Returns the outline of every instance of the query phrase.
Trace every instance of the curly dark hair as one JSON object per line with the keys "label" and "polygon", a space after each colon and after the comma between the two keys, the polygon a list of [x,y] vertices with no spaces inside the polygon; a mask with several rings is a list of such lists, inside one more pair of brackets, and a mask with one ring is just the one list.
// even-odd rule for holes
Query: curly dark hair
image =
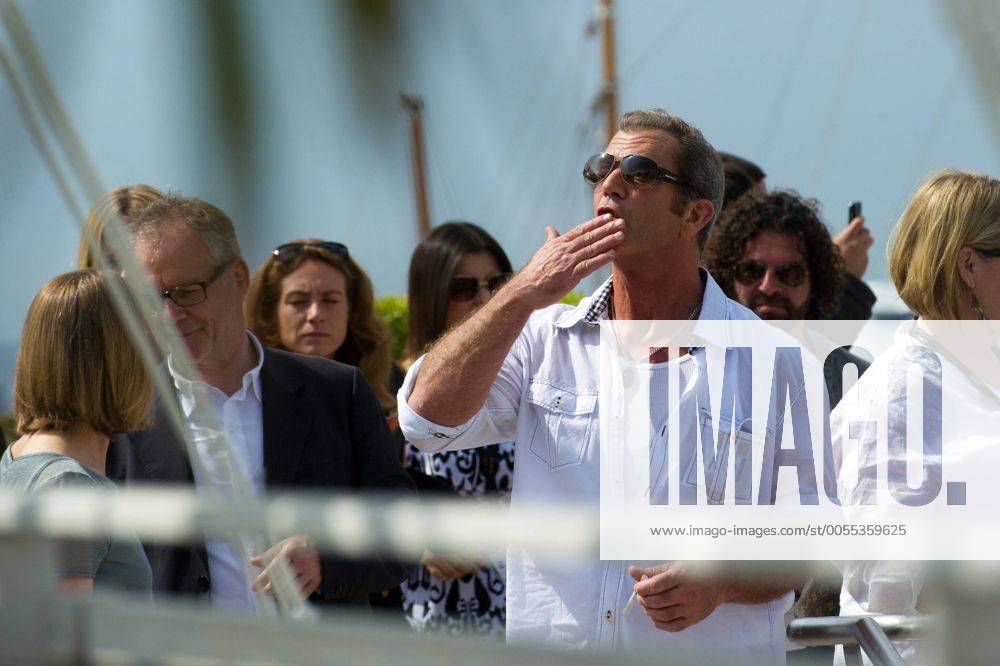
{"label": "curly dark hair", "polygon": [[790,235],[799,238],[810,274],[811,294],[807,315],[808,319],[825,319],[837,311],[843,287],[843,262],[827,228],[819,217],[819,205],[816,200],[803,198],[792,190],[778,190],[768,193],[750,192],[741,197],[725,210],[708,240],[703,256],[704,264],[728,296],[734,299],[734,273],[736,265],[742,260],[748,244],[761,233],[767,231]]}

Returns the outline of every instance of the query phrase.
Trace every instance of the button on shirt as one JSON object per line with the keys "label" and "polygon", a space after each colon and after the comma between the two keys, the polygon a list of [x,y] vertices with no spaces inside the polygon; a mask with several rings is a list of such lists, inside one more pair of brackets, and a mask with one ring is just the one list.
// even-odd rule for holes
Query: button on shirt
{"label": "button on shirt", "polygon": [[[600,482],[598,385],[600,374],[600,319],[606,319],[613,286],[610,279],[575,308],[558,304],[534,313],[511,348],[481,410],[467,422],[455,427],[440,426],[423,418],[406,404],[423,359],[413,364],[398,395],[400,425],[410,442],[426,451],[452,450],[514,440],[516,455],[511,505],[563,502],[592,508],[598,522]],[[784,663],[784,615],[792,600],[792,592],[765,604],[722,604],[706,619],[682,631],[670,633],[657,629],[637,604],[627,616],[622,614],[635,584],[628,572],[629,565],[650,566],[661,562],[600,561],[597,552],[589,563],[536,561],[529,552],[513,546],[508,549],[507,578],[507,637],[511,642],[538,642],[563,647],[653,653],[682,660],[687,656],[695,663],[732,663],[736,654],[741,663]],[[726,297],[712,277],[702,269],[705,284],[701,320],[758,319],[752,312]],[[683,373],[694,379],[682,390],[682,404],[707,375],[704,371]],[[693,368],[699,357],[698,349],[678,362]],[[751,418],[748,410],[736,419]],[[653,502],[659,489],[652,488]]]}
{"label": "button on shirt", "polygon": [[[250,482],[255,492],[261,492],[264,486],[263,453],[263,425],[260,380],[260,372],[263,362],[263,349],[257,338],[247,331],[257,353],[257,364],[244,375],[241,388],[231,396],[203,381],[194,381],[180,375],[168,356],[167,366],[177,391],[179,402],[202,465],[192,465],[196,484],[200,487],[214,487],[226,492],[231,491],[234,472],[226,461],[233,460]],[[243,567],[242,560],[227,541],[209,539],[206,544],[211,582],[211,598],[213,605],[230,609],[254,610],[257,606]],[[232,455],[225,457],[214,455],[209,446],[212,436],[219,434],[207,426],[199,415],[211,411],[222,427]],[[249,551],[252,547],[248,541],[244,546]]]}

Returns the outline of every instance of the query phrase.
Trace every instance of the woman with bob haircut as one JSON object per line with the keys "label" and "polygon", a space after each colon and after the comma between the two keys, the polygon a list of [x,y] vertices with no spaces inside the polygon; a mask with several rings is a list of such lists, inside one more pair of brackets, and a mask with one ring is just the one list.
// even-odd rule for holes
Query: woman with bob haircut
{"label": "woman with bob haircut", "polygon": [[[506,254],[494,238],[481,228],[468,222],[449,222],[436,227],[415,249],[410,264],[408,301],[409,335],[404,363],[407,367],[447,330],[459,324],[489,300],[513,274],[511,264]],[[408,621],[418,632],[482,637],[503,640],[505,626],[505,585],[503,563],[492,563],[476,553],[433,553],[425,550],[418,571],[401,585],[404,611]],[[506,501],[510,494],[514,460],[514,443],[505,443],[469,450],[429,454],[407,445],[405,465],[415,475],[423,473],[445,483],[462,496]]]}
{"label": "woman with bob haircut", "polygon": [[[924,462],[908,460],[906,450],[919,452],[934,440],[941,448],[931,458],[948,467],[950,478],[970,478],[986,464],[983,452],[999,442],[995,434],[1000,431],[1000,350],[990,324],[971,320],[1000,319],[1000,180],[990,176],[948,169],[931,175],[917,190],[896,225],[890,242],[889,270],[897,292],[917,317],[899,326],[892,343],[844,397],[830,417],[836,459],[858,463],[843,466],[837,485],[848,517],[873,522],[883,520],[872,498],[885,491],[877,487],[878,474],[892,466]],[[881,613],[913,614],[932,610],[933,590],[924,589],[923,567],[918,563],[898,561],[844,562],[841,615]],[[907,442],[907,409],[899,409],[899,400],[907,401],[907,379],[918,367],[923,375],[923,448],[911,442],[901,447],[869,446],[842,436],[845,423],[884,422],[886,440]],[[923,483],[918,489],[893,489],[897,502],[922,506]],[[895,644],[909,663],[926,660],[919,641]],[[923,470],[924,477],[940,475],[940,467]]]}
{"label": "woman with bob haircut", "polygon": [[79,244],[77,266],[80,269],[100,267],[88,241],[88,236],[92,236],[101,248],[106,248],[104,233],[108,218],[117,213],[128,224],[146,206],[164,199],[166,195],[156,188],[142,183],[130,186],[124,186],[113,189],[106,194],[103,200],[94,205],[87,217]]}
{"label": "woman with bob haircut", "polygon": [[395,413],[395,395],[389,379],[392,366],[390,338],[387,326],[375,313],[373,288],[368,276],[350,255],[347,247],[340,243],[315,239],[300,239],[278,246],[252,276],[245,308],[247,325],[265,345],[292,352],[325,357],[359,368],[371,386],[391,423]]}
{"label": "woman with bob haircut", "polygon": [[[146,426],[152,405],[151,381],[114,308],[106,281],[118,277],[88,269],[63,274],[46,283],[32,302],[24,326],[15,373],[14,413],[20,438],[11,444],[0,460],[0,486],[35,493],[66,486],[85,486],[112,489],[116,486],[104,476],[107,447],[114,436]],[[63,548],[56,580],[61,591],[73,594],[88,593],[97,587],[151,595],[151,569],[137,538],[107,537],[70,543]]]}

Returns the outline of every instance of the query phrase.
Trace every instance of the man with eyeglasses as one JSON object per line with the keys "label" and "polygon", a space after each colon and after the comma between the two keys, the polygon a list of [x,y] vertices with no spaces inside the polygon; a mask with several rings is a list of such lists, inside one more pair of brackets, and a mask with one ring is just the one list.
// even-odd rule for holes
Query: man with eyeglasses
{"label": "man with eyeglasses", "polygon": [[[280,489],[411,490],[412,486],[401,467],[379,403],[358,369],[323,358],[293,354],[265,347],[244,325],[243,301],[248,289],[249,269],[240,252],[232,223],[221,210],[201,200],[171,195],[149,206],[129,225],[135,251],[163,299],[163,315],[175,325],[194,362],[196,376],[184,376],[169,355],[162,368],[176,392],[159,398],[152,427],[120,438],[108,449],[108,477],[128,483],[191,483],[225,492],[232,477],[226,462],[208,449],[218,435],[205,415],[213,413],[224,432],[231,459],[243,469],[255,491]],[[286,557],[303,597],[319,602],[367,606],[368,594],[396,585],[407,575],[404,567],[379,561],[351,562],[321,557],[310,540],[301,535],[285,539],[250,561],[260,568],[252,586],[271,591],[266,565],[273,557]],[[243,566],[243,559],[227,541],[210,539],[206,544],[177,548],[145,543],[153,574],[153,592],[208,595],[214,607],[245,612],[259,610]],[[199,458],[194,465],[168,425],[161,401],[177,400]]]}
{"label": "man with eyeglasses", "polygon": [[[626,113],[606,150],[587,161],[582,175],[593,188],[594,218],[562,234],[547,226],[547,241],[487,304],[412,365],[399,395],[400,425],[410,441],[425,451],[455,450],[513,440],[517,448],[511,503],[574,503],[597,510],[600,488],[600,321],[609,320],[757,319],[752,312],[726,297],[710,274],[700,267],[701,249],[723,201],[723,177],[719,157],[700,131],[683,120],[657,108]],[[779,663],[784,657],[784,615],[791,602],[791,589],[804,578],[795,566],[786,566],[777,578],[754,577],[741,563],[721,563],[707,576],[691,563],[599,561],[596,554],[580,562],[551,563],[512,545],[507,560],[507,640],[536,642],[563,647],[658,654],[693,663]],[[556,304],[583,277],[610,263],[612,277],[576,307]],[[690,400],[705,383],[704,350],[690,349],[677,360],[688,379],[682,400]],[[648,367],[663,369],[666,352],[653,350]],[[748,424],[749,412],[733,415]],[[683,424],[681,438],[695,434]],[[738,366],[748,371],[748,354]],[[666,492],[661,483],[650,494]]]}

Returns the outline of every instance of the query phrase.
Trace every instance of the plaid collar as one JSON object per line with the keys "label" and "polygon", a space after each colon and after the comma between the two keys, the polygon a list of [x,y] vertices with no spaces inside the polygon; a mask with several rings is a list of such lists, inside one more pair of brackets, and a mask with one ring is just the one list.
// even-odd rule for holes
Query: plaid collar
{"label": "plaid collar", "polygon": [[[594,294],[591,303],[584,316],[583,321],[591,325],[598,325],[600,321],[604,316],[613,297],[613,283],[612,278],[608,278]],[[707,272],[704,268],[699,267],[699,273],[703,283],[706,284],[709,276]]]}
{"label": "plaid collar", "polygon": [[594,295],[589,308],[583,319],[588,324],[593,325],[597,325],[606,311],[613,296],[613,279],[609,277]]}

